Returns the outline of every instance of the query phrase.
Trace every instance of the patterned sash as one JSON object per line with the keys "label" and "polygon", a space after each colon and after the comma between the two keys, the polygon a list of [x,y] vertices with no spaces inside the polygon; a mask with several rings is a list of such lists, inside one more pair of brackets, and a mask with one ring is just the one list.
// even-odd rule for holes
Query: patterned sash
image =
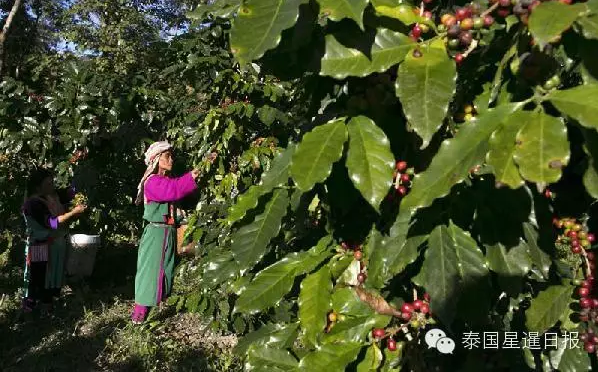
{"label": "patterned sash", "polygon": [[[28,246],[28,255],[27,259],[31,262],[49,262],[49,250],[51,242],[55,238],[59,238],[65,235],[65,231],[61,229],[53,232],[52,237],[48,238],[48,241],[31,243]],[[65,209],[56,197],[51,197],[47,200],[36,196],[31,199],[35,199],[45,204],[48,208],[51,214],[57,216],[64,213]]]}
{"label": "patterned sash", "polygon": [[48,251],[49,245],[46,243],[35,243],[37,244],[29,245],[29,247],[28,254],[30,262],[44,262],[48,261]]}

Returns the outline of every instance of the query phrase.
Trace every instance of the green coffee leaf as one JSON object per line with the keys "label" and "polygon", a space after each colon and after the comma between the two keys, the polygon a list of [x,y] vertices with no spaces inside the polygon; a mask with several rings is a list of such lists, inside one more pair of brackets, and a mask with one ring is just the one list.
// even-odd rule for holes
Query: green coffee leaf
{"label": "green coffee leaf", "polygon": [[245,365],[245,370],[250,371],[295,371],[298,367],[298,361],[287,350],[279,349],[263,346],[257,346],[253,345],[248,349],[247,359]]}
{"label": "green coffee leaf", "polygon": [[278,302],[289,292],[293,284],[296,275],[296,271],[299,261],[296,254],[291,254],[271,265],[258,273],[249,284],[241,289],[236,303],[234,312],[240,312],[252,314],[275,305]]}
{"label": "green coffee leaf", "polygon": [[360,51],[343,45],[332,35],[326,35],[325,39],[326,41],[325,53],[321,61],[321,68],[320,75],[333,77],[337,79],[343,79],[349,76],[356,76],[363,77],[376,72],[381,72],[385,71],[394,65],[402,61],[407,53],[413,45],[413,41],[407,36],[401,33],[392,31],[388,29],[378,29],[368,57]]}
{"label": "green coffee leaf", "polygon": [[349,146],[346,163],[351,181],[370,205],[378,211],[380,204],[388,192],[392,184],[392,179],[395,161],[390,148],[390,143],[384,132],[370,119],[364,116],[359,116],[351,119],[348,125],[349,139]]}
{"label": "green coffee leaf", "polygon": [[273,124],[276,119],[279,112],[279,110],[268,105],[265,105],[258,109],[257,114],[258,112],[258,117],[262,123],[263,123],[267,126],[269,126]]}
{"label": "green coffee leaf", "polygon": [[377,371],[381,364],[383,359],[383,355],[382,352],[375,342],[367,349],[364,359],[357,365],[357,372],[366,372]]}
{"label": "green coffee leaf", "polygon": [[524,243],[508,249],[504,245],[499,245],[488,247],[486,253],[486,258],[491,270],[499,274],[509,277],[523,277],[529,272],[531,265],[531,261],[528,252],[527,245]]}
{"label": "green coffee leaf", "polygon": [[576,372],[591,371],[592,369],[590,357],[588,353],[584,350],[582,341],[575,345],[569,340],[563,338],[559,338],[558,351],[562,353],[557,363],[552,366],[558,369],[559,372]]}
{"label": "green coffee leaf", "polygon": [[454,61],[448,57],[445,49],[435,46],[421,49],[421,56],[416,57],[412,51],[408,53],[403,63],[399,66],[396,84],[396,94],[400,100],[406,117],[411,128],[422,138],[423,142],[420,148],[425,148],[443,123],[456,88],[456,69]]}
{"label": "green coffee leaf", "polygon": [[318,271],[306,277],[301,283],[298,304],[298,316],[302,328],[308,341],[315,345],[317,344],[317,336],[325,329],[327,322],[327,314],[331,307],[331,298],[332,284],[330,272],[328,266],[324,266]]}
{"label": "green coffee leaf", "polygon": [[491,166],[497,183],[504,184],[512,188],[517,188],[523,185],[524,182],[514,161],[513,156],[515,152],[515,144],[516,136],[523,124],[521,121],[515,119],[517,115],[511,115],[505,122],[503,126],[495,131],[490,137],[489,146],[489,151],[486,156],[486,163]]}
{"label": "green coffee leaf", "polygon": [[402,368],[401,367],[405,341],[398,341],[397,344],[397,349],[393,351],[389,350],[388,348],[384,348],[383,351],[384,358],[382,367],[379,372],[400,372]]}
{"label": "green coffee leaf", "polygon": [[331,235],[326,235],[320,239],[316,245],[307,251],[299,253],[299,257],[301,261],[297,268],[298,275],[300,275],[311,272],[313,270],[321,263],[328,258],[333,254],[329,247],[332,241]]}
{"label": "green coffee leaf", "polygon": [[532,35],[540,47],[542,48],[553,39],[568,29],[578,17],[585,7],[581,4],[567,5],[557,1],[551,1],[539,4],[529,16],[528,27]]}
{"label": "green coffee leaf", "polygon": [[521,291],[521,286],[523,278],[531,268],[531,260],[526,243],[522,242],[518,246],[507,249],[504,245],[498,244],[486,247],[486,258],[489,265],[490,269],[499,275],[499,281],[501,288],[509,294],[515,296]]}
{"label": "green coffee leaf", "polygon": [[343,272],[337,281],[337,285],[340,284],[344,284],[352,286],[359,285],[358,276],[361,271],[361,266],[360,261],[351,258],[351,262]]}
{"label": "green coffee leaf", "polygon": [[320,7],[320,14],[324,14],[333,21],[339,21],[345,18],[353,19],[363,31],[363,14],[369,0],[318,0]]}
{"label": "green coffee leaf", "polygon": [[[384,16],[396,19],[400,21],[406,25],[410,25],[416,23],[426,23],[426,18],[419,16],[418,8],[404,4],[400,4],[397,2],[393,2],[376,0],[372,2],[377,14],[381,16]],[[418,11],[417,13],[414,11]]]}
{"label": "green coffee leaf", "polygon": [[234,222],[238,221],[244,217],[248,211],[254,209],[258,204],[259,199],[264,193],[264,188],[263,188],[258,185],[252,185],[247,191],[239,196],[235,204],[229,207],[227,219],[229,224],[233,224]]}
{"label": "green coffee leaf", "polygon": [[210,263],[204,266],[204,270],[202,278],[202,281],[211,286],[217,285],[227,280],[235,277],[239,271],[239,267],[237,263],[233,258],[231,251],[225,251],[216,255],[209,255],[208,258]]}
{"label": "green coffee leaf", "polygon": [[206,19],[210,15],[217,17],[227,18],[231,18],[235,12],[239,9],[240,1],[236,0],[222,0],[213,2],[209,5],[198,6],[195,10],[186,13],[186,16],[191,19],[202,21]]}
{"label": "green coffee leaf", "polygon": [[347,341],[354,342],[365,342],[366,338],[373,328],[384,328],[390,322],[391,318],[390,316],[377,314],[366,317],[349,317],[345,320],[341,322],[337,322],[332,328],[330,332],[324,335],[323,339],[323,343],[328,344]]}
{"label": "green coffee leaf", "polygon": [[567,308],[559,320],[561,329],[569,331],[573,331],[579,327],[579,321],[578,316],[576,310],[570,304]]}
{"label": "green coffee leaf", "polygon": [[346,366],[356,359],[362,347],[361,342],[338,342],[340,343],[329,344],[325,344],[316,350],[308,353],[301,360],[299,364],[299,370],[308,372],[319,371],[344,371]]}
{"label": "green coffee leaf", "polygon": [[283,326],[279,324],[266,324],[254,331],[249,333],[245,337],[240,338],[237,344],[234,348],[233,353],[238,356],[244,356],[248,350],[251,345],[256,344],[263,344],[263,340],[267,340],[272,332],[280,330]]}
{"label": "green coffee leaf", "polygon": [[583,183],[587,191],[593,198],[598,199],[598,172],[596,164],[594,160],[592,159],[583,177]]}
{"label": "green coffee leaf", "polygon": [[598,14],[585,17],[578,20],[578,23],[581,27],[583,36],[587,39],[598,39]]}
{"label": "green coffee leaf", "polygon": [[261,345],[276,348],[290,348],[297,337],[299,325],[298,323],[282,324],[265,324],[256,330],[239,339],[238,344],[234,347],[233,352],[235,355],[242,356],[247,353],[250,346],[255,345]]}
{"label": "green coffee leaf", "polygon": [[528,251],[530,255],[532,262],[541,272],[544,278],[548,279],[550,268],[552,264],[551,257],[539,246],[538,233],[534,227],[529,223],[523,223],[524,235],[527,242]]}
{"label": "green coffee leaf", "polygon": [[539,295],[531,301],[531,305],[526,311],[526,326],[529,331],[544,332],[555,324],[562,316],[567,309],[572,299],[571,297],[575,288],[569,285],[558,285],[549,287],[545,290],[539,293]]}
{"label": "green coffee leaf", "polygon": [[288,195],[286,190],[282,189],[278,189],[273,192],[272,198],[267,204],[264,211],[256,217],[253,222],[242,227],[234,233],[231,238],[231,250],[234,258],[241,268],[247,269],[253,267],[263,256],[271,239],[278,235],[281,225],[282,219],[286,213],[288,205]]}
{"label": "green coffee leaf", "polygon": [[598,93],[598,84],[587,84],[564,90],[555,91],[549,96],[550,100],[559,111],[568,116],[576,120],[582,125],[588,128],[598,130],[598,103],[595,98]]}
{"label": "green coffee leaf", "polygon": [[454,138],[443,141],[439,150],[426,170],[418,174],[414,177],[411,191],[403,200],[401,204],[401,213],[412,213],[419,209],[431,205],[434,200],[448,194],[454,185],[463,181],[468,175],[471,168],[482,163],[489,148],[489,141],[491,134],[507,120],[511,114],[521,107],[521,103],[514,104],[504,104],[492,109],[488,109],[485,113],[478,116],[477,120],[473,121],[462,127]]}
{"label": "green coffee leaf", "polygon": [[295,322],[281,325],[277,324],[277,326],[272,331],[267,334],[267,337],[261,339],[258,343],[270,347],[277,348],[281,348],[283,349],[292,347],[297,337],[299,330],[299,322]]}
{"label": "green coffee leaf", "polygon": [[587,129],[583,129],[582,131],[585,141],[583,148],[588,157],[588,167],[583,177],[583,183],[588,193],[594,198],[598,198],[598,134],[595,130]]}
{"label": "green coffee leaf", "polygon": [[539,183],[554,183],[561,178],[563,168],[568,164],[570,156],[569,143],[567,139],[567,128],[561,119],[539,112],[522,111],[517,113],[513,119],[520,121],[523,125],[516,137],[516,147],[513,159],[518,166],[521,176],[528,181]]}
{"label": "green coffee leaf", "polygon": [[393,7],[397,6],[403,2],[402,0],[370,0],[371,4],[375,7],[384,6]]}
{"label": "green coffee leaf", "polygon": [[461,296],[463,290],[473,285],[488,275],[488,268],[483,254],[470,234],[452,223],[448,226],[439,225],[432,232],[428,240],[429,244],[426,250],[422,267],[419,274],[412,280],[418,285],[423,287],[430,294],[432,311],[439,316],[442,322],[451,323],[455,315],[454,311],[458,300]]}
{"label": "green coffee leaf", "polygon": [[343,255],[343,256],[331,259],[330,265],[331,273],[334,279],[337,279],[346,272],[347,268],[354,262],[354,258],[348,255]]}
{"label": "green coffee leaf", "polygon": [[333,164],[341,158],[347,137],[347,131],[344,119],[336,119],[325,124],[318,126],[310,132],[305,134],[292,157],[290,169],[290,173],[298,188],[305,192],[311,190],[316,183],[323,182],[331,173]]}
{"label": "green coffee leaf", "polygon": [[280,41],[282,31],[291,27],[296,23],[299,13],[299,6],[302,0],[253,0],[250,2],[246,2],[241,6],[233,23],[230,38],[231,50],[237,59],[243,63],[258,59],[263,56],[265,52],[276,47]]}
{"label": "green coffee leaf", "polygon": [[287,148],[273,159],[269,170],[262,174],[259,184],[251,186],[248,191],[238,196],[237,202],[230,207],[227,219],[228,223],[232,224],[243,218],[249,210],[257,207],[259,198],[271,191],[275,188],[287,184],[289,177],[289,169],[291,160],[295,150],[295,144],[290,144]]}
{"label": "green coffee leaf", "polygon": [[361,301],[353,289],[349,287],[344,287],[334,291],[331,298],[333,310],[337,313],[356,317],[372,315],[373,311],[365,302]]}
{"label": "green coffee leaf", "polygon": [[367,286],[373,288],[380,289],[393,277],[404,270],[406,266],[415,261],[419,255],[418,248],[426,239],[426,236],[416,236],[407,238],[407,234],[409,226],[409,221],[404,221],[397,219],[391,230],[389,237],[382,238],[377,230],[370,244],[372,252],[368,262],[368,278],[366,282]]}

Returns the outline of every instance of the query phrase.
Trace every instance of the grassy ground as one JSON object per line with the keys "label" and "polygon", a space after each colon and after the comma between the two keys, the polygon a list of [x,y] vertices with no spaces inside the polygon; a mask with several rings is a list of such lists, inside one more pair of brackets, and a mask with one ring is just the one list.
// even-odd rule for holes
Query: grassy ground
{"label": "grassy ground", "polygon": [[35,313],[23,318],[19,310],[19,301],[16,290],[22,274],[18,260],[6,260],[0,278],[0,295],[4,292],[0,305],[0,370],[5,371],[233,371],[241,369],[238,360],[229,352],[236,343],[236,336],[214,334],[197,314],[182,314],[167,306],[155,309],[146,323],[140,326],[132,325],[129,320],[129,313],[132,307],[136,252],[135,247],[124,246],[104,247],[99,250],[93,275],[85,280],[69,280],[53,316],[47,319]]}

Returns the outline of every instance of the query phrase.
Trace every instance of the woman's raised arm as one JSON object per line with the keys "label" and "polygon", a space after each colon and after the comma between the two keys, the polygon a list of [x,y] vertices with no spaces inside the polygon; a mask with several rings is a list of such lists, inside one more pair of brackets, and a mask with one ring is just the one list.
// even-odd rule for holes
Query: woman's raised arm
{"label": "woman's raised arm", "polygon": [[159,175],[152,175],[146,182],[144,188],[145,196],[148,202],[152,201],[157,202],[171,202],[180,200],[197,189],[195,178],[196,177],[191,171],[182,176],[177,178],[171,178]]}
{"label": "woman's raised arm", "polygon": [[23,213],[34,220],[40,225],[53,230],[57,229],[59,225],[64,223],[86,210],[86,206],[77,206],[64,214],[57,216],[52,215],[45,204],[41,200],[34,199],[27,201],[23,208]]}

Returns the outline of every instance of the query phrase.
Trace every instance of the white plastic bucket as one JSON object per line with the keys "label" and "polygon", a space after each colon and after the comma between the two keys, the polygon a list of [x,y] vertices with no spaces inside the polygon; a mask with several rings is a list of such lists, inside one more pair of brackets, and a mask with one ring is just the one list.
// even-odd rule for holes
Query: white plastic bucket
{"label": "white plastic bucket", "polygon": [[94,267],[97,250],[101,243],[101,239],[99,235],[75,234],[70,236],[69,252],[66,271],[68,275],[82,276],[86,277],[91,275]]}

